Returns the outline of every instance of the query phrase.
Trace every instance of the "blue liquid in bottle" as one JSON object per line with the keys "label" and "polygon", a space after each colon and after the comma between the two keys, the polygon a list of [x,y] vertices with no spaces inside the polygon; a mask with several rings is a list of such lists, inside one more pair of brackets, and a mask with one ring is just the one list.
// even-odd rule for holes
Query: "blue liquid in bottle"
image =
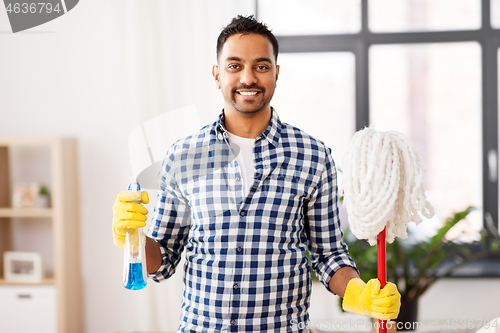
{"label": "blue liquid in bottle", "polygon": [[132,290],[139,290],[145,287],[147,284],[143,277],[142,263],[140,262],[137,262],[129,264],[128,277],[124,286],[126,288]]}
{"label": "blue liquid in bottle", "polygon": [[[141,228],[137,229],[127,229],[125,240],[123,283],[124,287],[130,290],[139,290],[145,288],[147,284],[147,279],[145,249],[145,237]],[[140,185],[133,180],[129,186],[129,191],[140,192]],[[140,199],[134,202],[137,203],[141,203]]]}

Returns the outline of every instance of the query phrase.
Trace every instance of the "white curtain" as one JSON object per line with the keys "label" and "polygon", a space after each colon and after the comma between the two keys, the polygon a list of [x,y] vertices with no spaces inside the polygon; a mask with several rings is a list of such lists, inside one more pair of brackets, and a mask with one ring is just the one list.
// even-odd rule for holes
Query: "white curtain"
{"label": "white curtain", "polygon": [[215,88],[210,70],[215,63],[216,40],[222,28],[237,14],[247,15],[254,14],[256,0],[159,0],[141,1],[129,0],[114,4],[116,8],[114,20],[119,27],[118,38],[121,55],[117,60],[123,71],[123,87],[126,110],[131,127],[138,125],[155,116],[183,106],[195,104],[204,122],[212,121],[222,107],[220,95]]}

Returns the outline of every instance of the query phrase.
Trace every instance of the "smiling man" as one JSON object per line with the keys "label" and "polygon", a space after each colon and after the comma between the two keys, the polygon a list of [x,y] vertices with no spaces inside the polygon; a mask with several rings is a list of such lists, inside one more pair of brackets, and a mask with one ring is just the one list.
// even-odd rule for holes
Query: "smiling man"
{"label": "smiling man", "polygon": [[278,57],[274,53],[273,45],[267,36],[254,33],[237,33],[227,37],[231,30],[219,38],[217,53],[218,65],[214,66],[212,71],[218,88],[222,93],[225,105],[224,109],[226,129],[231,133],[241,137],[254,139],[265,130],[271,118],[271,111],[270,102],[274,93],[279,72],[279,67],[276,63]]}
{"label": "smiling man", "polygon": [[[343,241],[338,217],[336,171],[329,147],[299,129],[281,121],[276,111],[270,105],[279,75],[277,40],[267,27],[253,18],[237,16],[220,34],[217,44],[217,64],[212,70],[216,85],[224,97],[224,110],[216,121],[174,144],[169,150],[159,177],[159,196],[146,244],[148,273],[156,282],[163,281],[173,274],[184,250],[186,260],[180,332],[307,332],[311,286],[310,265],[328,290],[344,298],[343,305],[346,311],[381,319],[397,318],[400,296],[394,284],[389,283],[382,290],[377,280],[371,280],[366,284],[361,280]],[[115,244],[122,248],[126,228],[144,227],[147,211],[141,204],[131,203],[138,197],[129,191],[118,194],[114,209],[113,227]],[[142,192],[142,202],[148,202],[147,193]]]}

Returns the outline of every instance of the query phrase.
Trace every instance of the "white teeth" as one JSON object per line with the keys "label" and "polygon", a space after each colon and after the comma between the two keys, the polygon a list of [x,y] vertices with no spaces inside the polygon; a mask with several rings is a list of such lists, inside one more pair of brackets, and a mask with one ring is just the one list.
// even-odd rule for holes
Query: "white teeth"
{"label": "white teeth", "polygon": [[239,94],[246,96],[252,96],[257,94],[257,92],[253,92],[239,91]]}

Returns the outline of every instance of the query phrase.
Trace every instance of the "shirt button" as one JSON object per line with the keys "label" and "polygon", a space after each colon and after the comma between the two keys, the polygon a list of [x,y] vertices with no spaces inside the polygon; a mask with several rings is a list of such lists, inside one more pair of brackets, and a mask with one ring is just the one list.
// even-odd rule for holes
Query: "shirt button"
{"label": "shirt button", "polygon": [[233,288],[235,289],[235,290],[239,288],[239,287],[236,283]]}
{"label": "shirt button", "polygon": [[238,177],[237,176],[236,181],[240,181],[240,178]]}
{"label": "shirt button", "polygon": [[238,249],[237,247],[237,252],[241,252],[242,250],[242,249],[240,246]]}
{"label": "shirt button", "polygon": [[243,212],[242,211],[240,215],[243,216],[246,214]]}
{"label": "shirt button", "polygon": [[231,324],[234,325],[235,325],[236,321],[233,319],[232,321],[231,319]]}

